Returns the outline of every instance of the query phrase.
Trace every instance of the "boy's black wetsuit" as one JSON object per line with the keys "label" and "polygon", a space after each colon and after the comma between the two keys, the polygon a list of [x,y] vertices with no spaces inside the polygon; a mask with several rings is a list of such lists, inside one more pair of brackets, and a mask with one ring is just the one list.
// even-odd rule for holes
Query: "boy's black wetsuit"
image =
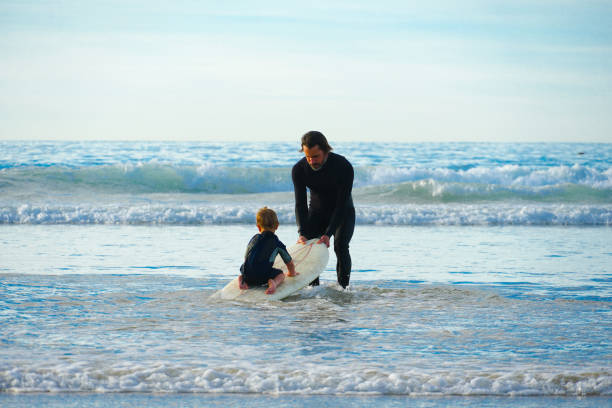
{"label": "boy's black wetsuit", "polygon": [[[337,258],[337,274],[338,282],[343,288],[349,285],[351,266],[351,259],[349,251],[349,243],[353,235],[355,223],[355,211],[351,195],[354,176],[353,166],[343,156],[330,152],[326,161],[320,169],[316,171],[311,168],[305,157],[296,163],[292,170],[292,177],[294,186],[296,219],[299,234],[309,239],[317,238],[323,235],[330,237],[334,236],[334,248]],[[307,206],[307,187],[310,191],[310,202]],[[318,285],[318,279],[313,283]]]}
{"label": "boy's black wetsuit", "polygon": [[240,269],[244,282],[249,286],[257,286],[267,284],[269,279],[274,279],[278,274],[283,273],[280,269],[273,268],[273,264],[276,257],[279,253],[285,263],[289,263],[292,259],[287,251],[285,246],[272,231],[265,231],[252,237],[247,247],[245,255],[245,260]]}

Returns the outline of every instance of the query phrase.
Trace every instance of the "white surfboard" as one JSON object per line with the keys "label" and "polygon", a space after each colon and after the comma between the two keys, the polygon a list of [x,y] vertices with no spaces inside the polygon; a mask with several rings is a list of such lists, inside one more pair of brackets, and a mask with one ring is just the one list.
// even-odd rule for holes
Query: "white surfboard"
{"label": "white surfboard", "polygon": [[[270,295],[265,294],[267,286],[252,287],[246,290],[240,290],[238,283],[238,276],[230,282],[223,288],[211,296],[214,298],[228,300],[241,300],[255,302],[266,300],[280,300],[295,293],[306,286],[320,275],[326,266],[329,258],[329,251],[325,244],[317,244],[318,239],[312,239],[303,244],[297,243],[287,248],[287,249],[293,260],[296,270],[299,274],[294,277],[290,277],[286,276],[284,282],[276,288],[276,292]],[[274,268],[282,269],[285,274],[287,273],[287,267],[279,254],[274,263]]]}

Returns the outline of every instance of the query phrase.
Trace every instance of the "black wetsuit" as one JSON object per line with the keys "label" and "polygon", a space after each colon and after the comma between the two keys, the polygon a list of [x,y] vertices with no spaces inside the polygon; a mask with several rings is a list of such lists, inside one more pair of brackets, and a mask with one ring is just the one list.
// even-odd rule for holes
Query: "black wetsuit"
{"label": "black wetsuit", "polygon": [[[299,234],[309,239],[317,238],[323,235],[330,237],[334,236],[334,248],[337,258],[337,274],[338,282],[343,288],[349,285],[351,266],[351,259],[349,251],[349,243],[353,235],[355,223],[355,210],[351,195],[354,176],[353,166],[343,156],[330,152],[326,161],[318,171],[312,170],[305,157],[296,163],[292,170],[292,176],[294,187],[296,220]],[[307,187],[310,192],[310,203],[307,205]],[[319,283],[317,279],[313,284]]]}
{"label": "black wetsuit", "polygon": [[249,286],[257,286],[267,284],[269,279],[274,279],[278,274],[283,273],[280,269],[273,268],[273,264],[276,257],[279,253],[285,263],[291,262],[292,258],[288,253],[285,246],[272,231],[264,231],[260,234],[253,236],[248,245],[245,255],[245,260],[240,269],[244,282]]}

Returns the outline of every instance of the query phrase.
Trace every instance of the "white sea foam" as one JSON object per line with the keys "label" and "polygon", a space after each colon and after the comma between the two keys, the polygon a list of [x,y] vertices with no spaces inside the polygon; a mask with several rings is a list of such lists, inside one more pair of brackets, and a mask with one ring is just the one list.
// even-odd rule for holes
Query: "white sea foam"
{"label": "white sea foam", "polygon": [[[608,226],[612,225],[612,205],[524,204],[476,204],[464,205],[430,204],[424,205],[406,204],[404,205],[365,205],[356,207],[356,216],[357,224],[394,225],[541,225]],[[256,211],[260,204],[246,203],[232,204],[228,203],[212,204],[157,203],[151,204],[111,204],[105,205],[83,204],[23,204],[16,206],[7,205],[0,208],[0,224],[71,224],[192,225],[249,224],[253,222]],[[285,203],[273,206],[282,224],[295,224],[294,205]]]}
{"label": "white sea foam", "polygon": [[496,185],[514,187],[537,187],[570,184],[584,185],[604,189],[612,188],[612,169],[600,170],[579,165],[567,166],[558,166],[543,168],[513,165],[505,165],[494,167],[476,167],[465,170],[460,169],[416,167],[376,167],[358,171],[357,185],[372,185],[391,184],[422,180],[435,180],[439,182],[460,183],[473,183],[483,185]]}
{"label": "white sea foam", "polygon": [[612,225],[612,206],[564,205],[531,205],[511,204],[501,205],[475,204],[473,205],[413,205],[360,207],[357,211],[359,221],[364,224],[389,225]]}
{"label": "white sea foam", "polygon": [[401,371],[387,371],[382,369],[362,367],[335,368],[316,365],[309,365],[298,368],[286,368],[272,367],[262,368],[246,365],[239,367],[220,366],[216,367],[199,367],[162,362],[155,364],[120,363],[110,366],[100,363],[94,364],[79,363],[48,366],[11,368],[5,367],[0,369],[0,392],[20,393],[35,392],[122,392],[173,393],[177,392],[204,393],[227,393],[357,395],[487,395],[516,396],[520,395],[563,396],[612,395],[612,374],[598,369],[586,370],[579,372],[550,372],[534,370],[503,372],[496,371],[468,372],[461,371],[423,372],[409,368]]}

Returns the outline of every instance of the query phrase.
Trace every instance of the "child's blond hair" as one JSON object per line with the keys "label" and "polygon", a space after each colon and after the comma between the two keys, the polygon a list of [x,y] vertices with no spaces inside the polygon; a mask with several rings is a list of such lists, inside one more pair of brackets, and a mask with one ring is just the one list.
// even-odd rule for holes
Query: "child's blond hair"
{"label": "child's blond hair", "polygon": [[265,230],[274,231],[278,228],[279,222],[276,213],[271,209],[265,206],[259,209],[256,216],[256,220],[257,224],[261,229]]}

